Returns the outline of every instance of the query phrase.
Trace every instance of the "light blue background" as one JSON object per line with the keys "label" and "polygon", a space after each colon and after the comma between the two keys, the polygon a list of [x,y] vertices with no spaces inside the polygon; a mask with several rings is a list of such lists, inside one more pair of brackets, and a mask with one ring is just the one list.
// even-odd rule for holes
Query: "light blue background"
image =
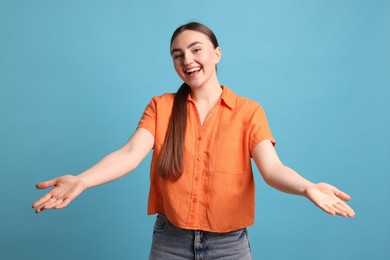
{"label": "light blue background", "polygon": [[107,153],[121,146],[133,132],[144,109],[152,96],[175,91],[181,83],[173,68],[169,53],[169,38],[177,26],[195,19],[211,27],[219,39],[224,54],[218,69],[220,82],[227,85],[237,93],[260,102],[266,110],[270,125],[277,142],[277,150],[283,162],[314,182],[326,181],[348,192],[354,199],[349,203],[357,211],[356,219],[345,219],[327,215],[303,198],[284,194],[266,186],[256,170],[257,200],[256,224],[249,229],[254,259],[362,259],[390,259],[390,169],[390,51],[390,1],[311,1],[307,0],[285,1],[233,1],[221,0],[201,1],[114,1],[0,0],[0,152],[1,178],[0,259],[147,259],[155,216],[146,216],[150,156],[131,174],[120,180],[87,191],[64,210],[35,215],[30,207],[45,192],[35,190],[34,184],[67,173],[77,174],[86,169]]}

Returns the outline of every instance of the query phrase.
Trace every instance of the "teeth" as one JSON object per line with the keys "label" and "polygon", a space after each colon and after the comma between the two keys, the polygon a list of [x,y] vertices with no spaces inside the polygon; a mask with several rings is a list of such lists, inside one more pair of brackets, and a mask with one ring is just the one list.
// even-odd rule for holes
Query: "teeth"
{"label": "teeth", "polygon": [[185,71],[187,72],[185,73],[189,73],[187,74],[192,73],[196,71],[200,71],[200,68],[193,68]]}

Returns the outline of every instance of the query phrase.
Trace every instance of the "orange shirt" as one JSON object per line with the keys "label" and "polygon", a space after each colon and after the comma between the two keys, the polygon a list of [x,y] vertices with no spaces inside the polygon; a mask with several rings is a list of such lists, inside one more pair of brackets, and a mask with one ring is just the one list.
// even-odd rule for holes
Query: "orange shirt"
{"label": "orange shirt", "polygon": [[220,100],[210,112],[201,126],[200,121],[195,103],[189,97],[187,114],[187,125],[184,148],[184,166],[182,176],[176,181],[162,179],[157,173],[157,163],[165,137],[173,104],[174,94],[166,94],[153,98],[147,107],[139,123],[138,127],[146,129],[151,132],[155,139],[150,175],[150,188],[148,206],[148,214],[164,212],[174,225],[181,228],[217,232],[227,232],[246,227],[253,224],[255,211],[255,188],[251,165],[251,152],[257,144],[266,139],[270,140],[275,143],[268,125],[265,113],[259,104],[249,99],[238,96],[225,86],[222,86],[223,90]]}

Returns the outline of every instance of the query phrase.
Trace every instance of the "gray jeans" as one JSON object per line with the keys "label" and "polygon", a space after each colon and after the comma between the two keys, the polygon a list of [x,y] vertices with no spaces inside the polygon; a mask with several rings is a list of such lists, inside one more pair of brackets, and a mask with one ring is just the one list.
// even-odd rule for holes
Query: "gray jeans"
{"label": "gray jeans", "polygon": [[236,260],[252,260],[251,251],[248,237],[248,233],[246,228],[231,232],[223,233],[217,233],[195,230],[188,230],[179,228],[170,223],[165,214],[159,213],[157,217],[154,228],[153,234],[153,238],[149,260],[188,260],[192,259],[197,260],[209,260],[213,259]]}

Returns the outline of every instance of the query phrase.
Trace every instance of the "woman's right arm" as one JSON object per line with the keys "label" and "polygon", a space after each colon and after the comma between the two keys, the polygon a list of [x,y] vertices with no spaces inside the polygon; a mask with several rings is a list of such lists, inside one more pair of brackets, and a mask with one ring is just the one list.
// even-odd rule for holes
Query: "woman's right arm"
{"label": "woman's right arm", "polygon": [[46,209],[58,209],[66,207],[70,202],[86,189],[106,183],[117,179],[134,170],[153,148],[154,144],[154,137],[149,131],[143,128],[138,128],[123,147],[109,154],[103,158],[93,166],[87,170],[76,176],[69,175],[63,176],[44,182],[36,184],[36,188],[43,189],[54,186],[52,190],[35,202],[32,207],[36,209],[36,214]]}

